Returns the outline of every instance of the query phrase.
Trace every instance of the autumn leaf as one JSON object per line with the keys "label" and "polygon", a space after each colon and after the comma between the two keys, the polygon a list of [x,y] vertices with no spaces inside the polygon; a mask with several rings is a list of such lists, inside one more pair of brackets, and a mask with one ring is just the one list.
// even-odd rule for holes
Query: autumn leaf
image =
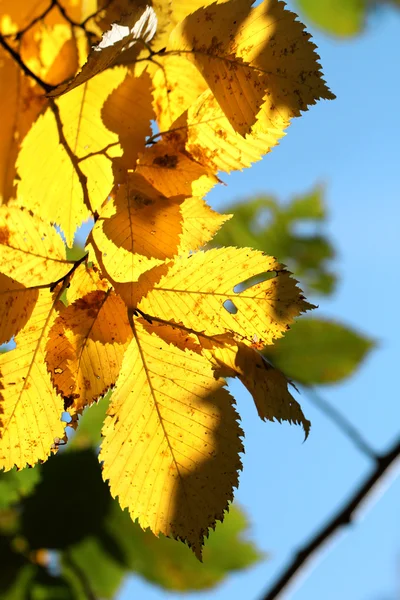
{"label": "autumn leaf", "polygon": [[27,288],[22,284],[1,273],[0,274],[0,345],[10,341],[28,321],[38,298],[38,290]]}
{"label": "autumn leaf", "polygon": [[159,58],[158,65],[152,67],[153,72],[152,76],[153,84],[154,109],[157,117],[157,121],[161,132],[167,131],[171,128],[173,123],[189,108],[208,87],[204,79],[195,67],[188,61],[179,56],[170,55]]}
{"label": "autumn leaf", "polygon": [[96,266],[88,267],[86,262],[79,265],[77,269],[74,272],[67,290],[67,296],[68,304],[71,304],[80,298],[81,298],[94,291],[100,291],[107,292],[110,286],[108,280],[102,279]]}
{"label": "autumn leaf", "polygon": [[103,263],[109,275],[114,279],[121,282],[134,281],[144,272],[163,262],[166,257],[172,256],[176,253],[179,243],[179,236],[181,229],[180,208],[181,198],[167,199],[156,190],[139,175],[131,173],[126,183],[119,186],[114,197],[106,203],[93,230],[92,235],[95,246],[101,253]]}
{"label": "autumn leaf", "polygon": [[0,466],[8,471],[15,465],[19,468],[34,464],[38,461],[47,459],[58,440],[63,438],[65,425],[61,420],[63,404],[53,387],[45,363],[45,348],[47,336],[55,315],[53,294],[47,289],[39,290],[39,297],[28,323],[15,338],[16,349],[0,355],[1,390],[0,395],[1,417],[0,436]]}
{"label": "autumn leaf", "polygon": [[261,419],[280,422],[287,421],[293,424],[302,424],[307,438],[310,430],[310,422],[305,418],[300,406],[290,393],[288,389],[288,381],[282,372],[272,366],[257,350],[242,343],[235,344],[229,339],[207,338],[199,334],[198,338],[205,353],[215,366],[218,374],[225,377],[236,377],[243,383],[254,399],[258,414]]}
{"label": "autumn leaf", "polygon": [[290,118],[298,116],[319,98],[334,98],[322,79],[313,44],[309,43],[310,35],[304,32],[304,26],[296,20],[296,15],[285,9],[284,3],[276,0],[265,0],[256,7],[251,8],[252,0],[230,0],[229,2],[202,7],[182,21],[172,33],[167,48],[192,60],[203,76],[233,128],[242,135],[249,133],[255,125],[257,131],[265,133],[272,129],[283,130],[289,123]]}
{"label": "autumn leaf", "polygon": [[100,116],[103,103],[110,93],[124,80],[126,73],[124,67],[112,71],[108,71],[89,83],[59,100],[56,108],[49,107],[44,115],[39,118],[25,139],[18,157],[17,166],[20,181],[18,186],[17,203],[30,208],[37,214],[60,225],[66,236],[68,245],[72,245],[73,238],[76,228],[96,210],[101,206],[113,186],[112,156],[121,154],[118,135],[107,129],[103,124]]}
{"label": "autumn leaf", "polygon": [[204,537],[217,520],[221,520],[238,482],[237,472],[241,465],[238,453],[242,451],[241,432],[231,397],[223,387],[224,380],[216,378],[208,360],[189,350],[184,351],[164,341],[137,319],[134,325],[134,337],[126,353],[102,432],[104,437],[99,458],[103,461],[103,474],[110,482],[111,493],[119,498],[122,508],[127,507],[133,519],[137,518],[143,528],[150,527],[155,534],[162,533],[187,542],[199,558]]}
{"label": "autumn leaf", "polygon": [[101,115],[104,124],[107,129],[117,134],[123,153],[121,162],[126,169],[134,167],[139,153],[145,150],[146,139],[151,133],[151,122],[155,116],[151,103],[152,97],[150,75],[145,71],[139,74],[129,72],[124,80],[109,96],[103,104]]}
{"label": "autumn leaf", "polygon": [[0,204],[15,196],[14,184],[15,173],[15,163],[21,142],[30,129],[46,102],[38,85],[24,77],[18,66],[4,50],[0,47],[0,79],[7,87],[7,94],[0,94],[0,113],[2,117],[0,121]]}
{"label": "autumn leaf", "polygon": [[139,155],[138,163],[136,167],[136,171],[149,181],[158,191],[167,197],[171,197],[180,195],[202,197],[206,195],[219,180],[204,167],[181,152],[171,152],[171,145],[160,142],[149,148]]}
{"label": "autumn leaf", "polygon": [[119,373],[125,349],[132,335],[128,320],[126,306],[120,298],[110,290],[106,292],[99,290],[89,293],[61,311],[50,331],[46,357],[47,366],[52,378],[53,385],[64,400],[64,407],[72,415],[81,412],[84,407],[92,403],[105,393],[115,382]]}
{"label": "autumn leaf", "polygon": [[137,42],[142,41],[146,43],[150,41],[154,35],[157,27],[157,19],[154,11],[149,5],[144,9],[138,9],[125,18],[123,24],[113,23],[111,29],[104,33],[99,44],[93,47],[86,63],[76,77],[70,82],[59,86],[48,94],[51,97],[56,97],[66,93],[85,83],[96,75],[107,69],[120,54]]}
{"label": "autumn leaf", "polygon": [[[0,356],[1,406],[0,466],[8,469],[45,460],[65,436],[61,413],[68,410],[70,427],[79,427],[80,413],[110,390],[111,400],[104,423],[100,460],[112,493],[142,527],[186,542],[200,559],[204,538],[228,508],[241,466],[242,437],[233,400],[225,388],[225,377],[237,377],[252,394],[260,418],[302,425],[307,436],[310,425],[289,390],[285,376],[258,353],[281,338],[300,314],[312,308],[284,265],[257,249],[228,247],[204,250],[231,215],[219,214],[203,198],[220,181],[218,174],[248,167],[276,146],[292,119],[321,98],[333,98],[323,80],[315,48],[300,21],[277,0],[267,0],[253,7],[250,0],[153,2],[149,5],[120,0],[110,3],[64,1],[58,3],[26,2],[26,6],[2,1],[0,69],[9,92],[0,101],[4,121],[0,127],[0,192],[7,205],[0,208],[0,343],[15,339],[16,349]],[[67,252],[75,260],[67,261],[64,240],[69,247],[85,246],[86,254]],[[76,231],[86,221],[87,241]]]}
{"label": "autumn leaf", "polygon": [[0,257],[2,273],[30,287],[53,283],[67,274],[71,268],[71,264],[66,259],[65,248],[61,238],[53,227],[40,219],[31,215],[28,211],[13,207],[1,206],[0,211]]}
{"label": "autumn leaf", "polygon": [[[139,308],[150,316],[155,315],[165,320],[181,323],[194,330],[209,335],[214,335],[232,332],[241,340],[249,344],[256,343],[262,345],[271,344],[273,340],[282,336],[295,316],[313,307],[306,302],[296,286],[296,282],[284,268],[272,258],[260,252],[245,248],[239,249],[234,247],[211,250],[175,259],[168,272],[139,303]],[[269,275],[268,279],[240,292],[237,287],[247,279],[265,273]],[[229,311],[224,305],[228,301],[233,302],[233,312]]]}

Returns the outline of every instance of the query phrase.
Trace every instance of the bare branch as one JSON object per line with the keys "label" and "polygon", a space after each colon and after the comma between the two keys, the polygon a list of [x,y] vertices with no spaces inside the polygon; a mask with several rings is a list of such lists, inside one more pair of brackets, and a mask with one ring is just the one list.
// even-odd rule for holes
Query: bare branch
{"label": "bare branch", "polygon": [[313,387],[302,386],[310,401],[316,406],[342,431],[354,445],[360,451],[374,461],[378,461],[379,457],[377,453],[368,442],[351,422],[334,407],[319,395]]}
{"label": "bare branch", "polygon": [[26,66],[18,52],[11,47],[2,35],[0,35],[0,44],[12,57],[26,75],[30,77],[44,89],[47,93],[51,91],[55,86],[50,85],[45,82]]}
{"label": "bare branch", "polygon": [[281,598],[288,588],[294,581],[295,577],[299,575],[313,557],[320,551],[322,547],[340,528],[350,526],[355,520],[355,514],[358,508],[366,501],[373,491],[377,488],[383,477],[390,467],[394,466],[400,455],[400,437],[385,454],[378,456],[374,468],[369,475],[348,500],[303,547],[297,552],[289,563],[273,584],[271,588],[267,590],[260,600],[273,600]]}

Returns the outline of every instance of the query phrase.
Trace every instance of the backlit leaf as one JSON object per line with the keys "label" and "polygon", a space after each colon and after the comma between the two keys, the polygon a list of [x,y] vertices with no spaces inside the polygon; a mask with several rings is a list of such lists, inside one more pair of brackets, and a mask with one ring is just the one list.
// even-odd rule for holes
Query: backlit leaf
{"label": "backlit leaf", "polygon": [[20,180],[18,187],[17,204],[31,208],[36,214],[58,224],[64,232],[68,243],[71,247],[76,228],[90,216],[90,210],[96,211],[105,200],[113,185],[112,156],[121,154],[118,136],[103,125],[100,115],[104,101],[115,88],[124,80],[126,73],[124,67],[105,73],[57,101],[57,108],[49,107],[44,115],[39,118],[25,139],[17,161],[17,168]]}
{"label": "backlit leaf", "polygon": [[76,77],[70,82],[59,86],[48,95],[54,97],[64,94],[85,83],[96,75],[107,69],[122,52],[141,40],[147,43],[151,40],[155,33],[157,26],[157,19],[153,9],[149,5],[144,9],[139,7],[123,19],[123,24],[113,23],[111,29],[104,33],[99,44],[93,47],[89,55],[86,63]]}
{"label": "backlit leaf", "polygon": [[241,343],[235,344],[228,339],[224,341],[217,338],[212,339],[199,335],[199,340],[206,353],[218,368],[217,372],[223,377],[238,377],[252,395],[259,415],[261,419],[280,422],[287,421],[293,424],[301,424],[307,437],[309,433],[310,423],[304,416],[300,406],[288,390],[288,381],[280,371],[269,364],[258,351]]}
{"label": "backlit leaf", "polygon": [[67,274],[71,268],[71,264],[66,259],[65,248],[61,238],[53,227],[38,218],[31,215],[28,211],[13,207],[1,206],[0,211],[0,255],[1,269],[4,274],[23,284],[31,287],[44,284],[50,284]]}
{"label": "backlit leaf", "polygon": [[333,98],[321,77],[318,59],[309,35],[304,32],[304,26],[295,19],[296,15],[284,9],[284,3],[273,0],[267,0],[251,9],[252,0],[230,0],[229,2],[202,7],[188,17],[173,31],[167,48],[188,56],[199,69],[233,128],[243,135],[250,132],[253,126],[260,132],[267,132],[272,129],[284,130],[292,117],[298,116],[319,98]]}
{"label": "backlit leaf", "polygon": [[121,367],[123,355],[132,335],[125,304],[115,293],[98,290],[90,293],[84,297],[76,300],[73,304],[61,311],[50,332],[47,347],[46,361],[54,386],[63,399],[65,408],[71,415],[81,412],[85,406],[90,404],[104,394],[115,382]]}
{"label": "backlit leaf", "polygon": [[218,179],[204,167],[180,152],[171,152],[171,145],[160,142],[148,148],[140,155],[136,171],[144,177],[161,193],[167,197],[171,197],[180,195],[201,197],[207,194],[214,185],[218,183]]}
{"label": "backlit leaf", "polygon": [[0,113],[2,117],[0,121],[0,203],[7,201],[15,195],[14,185],[15,171],[15,163],[20,145],[45,104],[46,100],[38,86],[23,76],[19,67],[4,50],[0,47],[0,79],[7,88],[7,93],[0,94]]}
{"label": "backlit leaf", "polygon": [[133,520],[137,517],[142,528],[150,527],[155,534],[161,533],[186,541],[199,557],[204,537],[217,520],[222,519],[238,480],[237,472],[241,465],[238,454],[243,449],[240,439],[241,431],[236,421],[237,417],[230,394],[222,387],[225,381],[215,378],[208,360],[189,350],[184,351],[163,341],[136,319],[133,339],[126,353],[102,433],[104,437],[100,453],[104,477],[109,480],[112,494],[118,497],[122,507],[128,507]]}
{"label": "backlit leaf", "polygon": [[[247,343],[255,343],[260,346],[270,344],[277,338],[282,336],[297,315],[313,307],[304,300],[294,280],[281,264],[260,252],[245,248],[240,249],[231,247],[196,253],[190,256],[177,258],[167,273],[140,302],[139,308],[150,316],[157,316],[166,320],[184,324],[196,331],[211,335],[232,332]],[[264,273],[268,274],[268,279],[242,291],[234,291],[244,280]],[[223,304],[230,300],[236,308],[236,313],[232,314]]]}
{"label": "backlit leaf", "polygon": [[38,290],[26,288],[24,285],[0,273],[0,344],[7,343],[12,337],[16,335],[19,331],[27,322],[31,314],[38,297]]}
{"label": "backlit leaf", "polygon": [[184,198],[166,198],[151,186],[144,178],[137,174],[131,174],[127,180],[126,184],[120,185],[114,198],[105,205],[93,230],[93,242],[102,254],[102,261],[109,275],[114,279],[121,282],[136,281],[142,273],[163,262],[165,258],[176,255],[180,242],[181,224],[180,204]]}
{"label": "backlit leaf", "polygon": [[48,289],[39,290],[39,297],[29,321],[16,337],[16,348],[0,356],[1,391],[0,396],[1,415],[0,466],[9,471],[14,465],[21,468],[47,459],[58,440],[63,438],[65,425],[61,420],[63,405],[62,401],[53,388],[45,363],[45,349],[47,336],[55,316],[53,296]]}

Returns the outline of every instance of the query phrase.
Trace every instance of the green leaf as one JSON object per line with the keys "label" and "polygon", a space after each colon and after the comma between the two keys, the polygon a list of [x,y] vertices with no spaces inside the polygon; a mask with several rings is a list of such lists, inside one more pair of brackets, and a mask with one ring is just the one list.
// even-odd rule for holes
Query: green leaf
{"label": "green leaf", "polygon": [[86,408],[83,413],[78,422],[78,427],[76,431],[69,441],[66,448],[68,450],[80,450],[91,447],[95,448],[99,446],[101,441],[101,430],[105,417],[111,395],[111,390],[107,394],[96,403],[91,406]]}
{"label": "green leaf", "polygon": [[304,13],[305,19],[310,21],[327,32],[336,36],[345,37],[354,36],[364,28],[368,4],[366,0],[296,0],[300,9]]}
{"label": "green leaf", "polygon": [[[80,591],[90,589],[93,597],[112,599],[115,595],[122,582],[123,578],[127,573],[126,569],[117,558],[112,556],[113,541],[108,545],[106,536],[103,540],[101,537],[90,536],[83,539],[80,543],[73,546],[67,551],[62,553],[61,564],[63,573],[69,580],[74,581],[75,585],[80,587]],[[87,593],[82,598],[88,598]],[[80,599],[80,594],[76,593]]]}
{"label": "green leaf", "polygon": [[28,468],[18,471],[15,468],[7,472],[0,472],[0,510],[4,509],[19,501],[23,497],[29,495],[40,480],[40,470],[39,466],[34,468]]}
{"label": "green leaf", "polygon": [[226,246],[253,247],[275,257],[280,261],[286,264],[301,282],[302,287],[306,292],[311,291],[326,294],[333,293],[337,277],[330,269],[330,264],[335,255],[333,247],[320,229],[326,218],[322,189],[318,187],[309,193],[294,199],[286,205],[281,205],[272,197],[264,196],[246,200],[239,204],[227,207],[226,211],[234,213],[234,217],[223,226],[213,241],[214,246]]}
{"label": "green leaf", "polygon": [[273,345],[263,352],[265,356],[289,378],[307,385],[335,383],[339,382],[353,374],[367,354],[374,347],[374,342],[344,325],[329,320],[301,317],[286,334]]}
{"label": "green leaf", "polygon": [[215,531],[211,532],[203,552],[203,563],[199,562],[188,547],[160,535],[158,539],[150,531],[144,531],[136,524],[132,523],[129,514],[120,510],[116,503],[106,525],[107,529],[120,546],[128,568],[140,574],[149,581],[166,589],[182,591],[197,590],[213,587],[224,579],[230,572],[243,569],[260,560],[260,554],[252,543],[242,538],[247,528],[247,523],[242,511],[235,507],[231,507],[222,524],[218,524]]}

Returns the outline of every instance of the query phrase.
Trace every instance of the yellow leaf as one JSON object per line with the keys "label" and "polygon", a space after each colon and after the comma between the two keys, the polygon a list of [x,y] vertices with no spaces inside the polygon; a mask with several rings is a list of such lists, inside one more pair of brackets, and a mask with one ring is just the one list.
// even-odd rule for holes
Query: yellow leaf
{"label": "yellow leaf", "polygon": [[7,201],[14,196],[15,163],[20,145],[35,120],[46,103],[42,90],[35,84],[23,75],[15,61],[0,47],[0,79],[8,92],[0,94],[0,204]]}
{"label": "yellow leaf", "polygon": [[172,31],[167,49],[186,55],[199,69],[234,129],[243,135],[250,132],[255,122],[258,132],[268,132],[271,128],[285,129],[292,117],[298,116],[319,98],[334,98],[322,78],[315,47],[310,41],[310,36],[304,32],[304,26],[296,19],[297,15],[285,9],[285,4],[277,0],[265,0],[256,7],[251,8],[252,0],[230,0],[229,2],[202,7],[188,17]]}
{"label": "yellow leaf", "polygon": [[108,281],[104,279],[101,279],[97,266],[89,267],[83,262],[74,272],[70,284],[67,290],[67,299],[69,304],[71,304],[80,298],[87,295],[91,292],[100,290],[105,292],[109,289],[110,285]]}
{"label": "yellow leaf", "polygon": [[173,122],[193,104],[202,93],[207,90],[207,85],[203,78],[194,65],[193,65],[184,58],[177,56],[169,55],[165,57],[160,56],[157,60],[158,69],[153,65],[154,104],[154,108],[157,118],[158,125],[161,132],[169,130]]}
{"label": "yellow leaf", "polygon": [[156,30],[157,24],[157,19],[153,10],[150,6],[138,8],[121,20],[122,24],[113,23],[111,29],[104,34],[99,44],[93,47],[83,68],[72,81],[60,85],[48,94],[49,97],[56,97],[66,93],[85,83],[112,65],[116,58],[125,50],[142,40],[146,43],[152,39]]}
{"label": "yellow leaf", "polygon": [[170,34],[174,27],[188,15],[203,6],[207,6],[216,0],[173,0],[173,2],[165,2],[165,0],[153,0],[152,5],[156,13],[158,22],[157,31],[151,45],[153,50],[157,51],[166,47]]}
{"label": "yellow leaf", "polygon": [[0,28],[1,34],[6,35],[14,34],[28,26],[31,22],[42,14],[48,5],[48,0],[25,0],[21,2],[14,0],[0,0]]}
{"label": "yellow leaf", "polygon": [[107,99],[102,109],[101,116],[106,127],[117,134],[123,151],[121,162],[124,167],[132,169],[136,162],[139,153],[145,149],[146,137],[151,136],[151,122],[155,117],[152,105],[151,80],[149,75],[145,70],[139,77],[128,73],[125,79],[111,94]]}
{"label": "yellow leaf", "polygon": [[46,337],[54,319],[54,301],[49,289],[39,290],[39,297],[29,321],[16,337],[17,348],[0,356],[1,389],[0,396],[1,416],[0,439],[0,467],[9,471],[15,464],[19,469],[47,459],[58,440],[64,437],[65,423],[61,422],[63,407],[62,400],[57,396],[50,379],[45,363],[45,351]]}
{"label": "yellow leaf", "polygon": [[82,298],[77,299],[73,304],[61,311],[50,332],[47,347],[46,361],[54,386],[63,399],[65,409],[72,415],[79,413],[105,393],[115,382],[121,367],[123,355],[132,335],[125,304],[115,293],[98,290],[91,292]]}
{"label": "yellow leaf", "polygon": [[225,377],[238,377],[252,395],[259,415],[261,419],[273,421],[275,419],[280,422],[285,421],[295,424],[302,424],[307,438],[311,423],[305,418],[300,406],[288,390],[288,381],[282,373],[267,362],[257,350],[242,343],[235,343],[228,339],[209,338],[199,335],[198,338],[204,350],[206,356],[210,357],[219,375]]}
{"label": "yellow leaf", "polygon": [[143,528],[150,527],[155,534],[161,533],[187,542],[199,558],[204,537],[217,520],[221,520],[238,482],[237,472],[241,465],[238,453],[242,451],[241,433],[232,399],[223,386],[224,380],[216,378],[207,359],[189,350],[184,351],[151,333],[151,327],[136,320],[134,324],[134,338],[127,350],[102,432],[104,437],[99,458],[103,463],[103,477],[109,480],[112,496],[118,496],[122,507],[128,507],[133,520],[137,518]]}
{"label": "yellow leaf", "polygon": [[126,184],[120,185],[115,197],[105,205],[95,226],[92,233],[94,243],[102,254],[102,261],[109,275],[114,279],[121,282],[136,281],[142,273],[163,262],[166,257],[174,256],[179,246],[181,229],[180,198],[167,199],[154,189],[146,180],[136,173],[131,173]]}
{"label": "yellow leaf", "polygon": [[284,134],[284,130],[271,127],[267,133],[254,131],[244,137],[235,131],[221,109],[211,91],[207,89],[187,111],[172,124],[170,131],[165,136],[168,142],[176,146],[177,150],[186,152],[196,161],[203,165],[211,172],[223,171],[228,173],[234,170],[240,170],[259,160],[275,146]]}
{"label": "yellow leaf", "polygon": [[101,108],[106,98],[125,79],[126,71],[123,67],[105,73],[57,101],[58,111],[49,107],[44,115],[39,118],[24,140],[17,162],[17,168],[20,179],[18,186],[17,203],[21,206],[29,207],[37,214],[58,224],[64,231],[68,245],[72,245],[73,238],[77,227],[90,216],[89,208],[93,211],[97,210],[105,200],[113,185],[113,177],[111,156],[106,152],[121,153],[118,136],[103,125],[101,118]]}
{"label": "yellow leaf", "polygon": [[[296,316],[313,307],[304,300],[289,272],[272,258],[252,249],[228,247],[176,258],[168,272],[140,302],[138,306],[146,314],[182,324],[196,331],[211,335],[233,332],[240,341],[252,344],[267,345],[283,335]],[[263,274],[269,275],[268,279],[240,291],[240,285],[248,279]],[[231,301],[234,314],[223,304]]]}
{"label": "yellow leaf", "polygon": [[161,193],[168,198],[179,195],[204,197],[218,181],[217,177],[209,172],[206,168],[183,154],[175,151],[168,143],[160,142],[147,148],[139,157],[136,171],[144,177]]}
{"label": "yellow leaf", "polygon": [[38,290],[26,288],[24,285],[0,273],[0,344],[6,343],[24,327],[31,315],[33,309],[38,297]]}
{"label": "yellow leaf", "polygon": [[74,33],[70,25],[63,20],[59,23],[53,23],[52,15],[48,15],[46,18],[38,22],[24,34],[22,38],[20,54],[23,61],[30,69],[44,81],[52,85],[56,85],[74,75],[78,68],[78,56]]}
{"label": "yellow leaf", "polygon": [[0,259],[1,269],[4,274],[29,287],[44,285],[53,283],[66,275],[71,270],[71,263],[66,260],[65,247],[61,238],[53,227],[37,217],[33,216],[27,211],[14,207],[1,206],[0,211]]}
{"label": "yellow leaf", "polygon": [[199,198],[194,197],[185,199],[181,206],[182,222],[182,229],[181,240],[178,253],[182,254],[199,249],[211,240],[223,224],[233,216],[227,215],[217,213],[210,208],[205,201]]}

